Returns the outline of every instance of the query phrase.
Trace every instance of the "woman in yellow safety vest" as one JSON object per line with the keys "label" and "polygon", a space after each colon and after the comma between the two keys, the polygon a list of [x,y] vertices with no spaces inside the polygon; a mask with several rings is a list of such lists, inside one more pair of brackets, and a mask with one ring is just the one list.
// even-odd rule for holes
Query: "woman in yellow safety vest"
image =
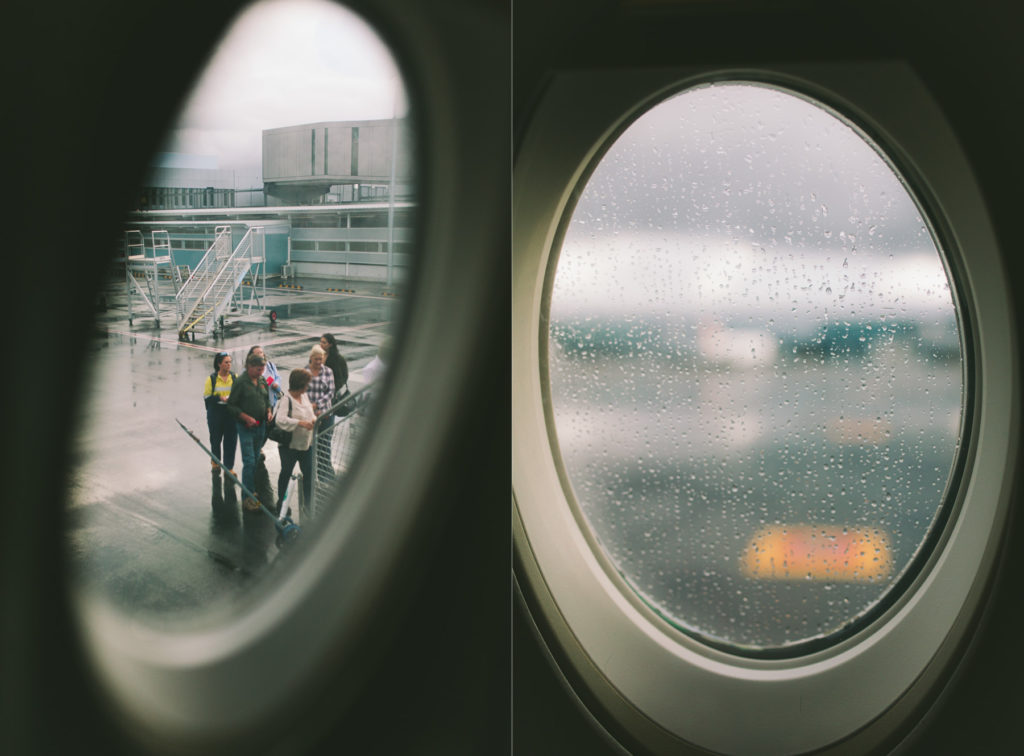
{"label": "woman in yellow safety vest", "polygon": [[[203,393],[207,414],[207,420],[210,436],[211,450],[227,468],[233,471],[237,442],[237,432],[234,419],[225,407],[235,377],[231,371],[232,357],[226,352],[219,352],[214,359],[214,373],[207,377]],[[211,459],[212,474],[219,475],[221,468]],[[223,454],[220,448],[223,444]]]}

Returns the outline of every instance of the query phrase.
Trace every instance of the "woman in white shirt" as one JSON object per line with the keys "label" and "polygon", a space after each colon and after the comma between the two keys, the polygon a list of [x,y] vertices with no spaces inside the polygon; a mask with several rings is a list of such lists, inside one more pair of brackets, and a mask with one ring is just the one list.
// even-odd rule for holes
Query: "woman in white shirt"
{"label": "woman in white shirt", "polygon": [[306,392],[312,378],[310,371],[299,368],[291,371],[289,375],[289,387],[277,404],[274,417],[277,427],[293,434],[290,444],[278,444],[281,466],[277,488],[278,494],[277,511],[280,512],[294,466],[298,463],[302,476],[303,498],[304,506],[308,508],[311,504],[312,466],[312,451],[311,446],[314,423],[316,418],[314,408]]}

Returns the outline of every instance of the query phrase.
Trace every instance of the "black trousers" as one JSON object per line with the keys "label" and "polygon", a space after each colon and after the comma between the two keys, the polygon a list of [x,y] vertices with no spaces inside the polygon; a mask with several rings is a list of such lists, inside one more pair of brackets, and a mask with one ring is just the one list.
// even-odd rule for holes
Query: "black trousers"
{"label": "black trousers", "polygon": [[311,505],[312,477],[312,463],[313,451],[312,446],[306,450],[297,450],[278,443],[281,466],[277,488],[279,505],[283,502],[294,466],[297,462],[302,475],[302,482],[304,501],[307,507]]}

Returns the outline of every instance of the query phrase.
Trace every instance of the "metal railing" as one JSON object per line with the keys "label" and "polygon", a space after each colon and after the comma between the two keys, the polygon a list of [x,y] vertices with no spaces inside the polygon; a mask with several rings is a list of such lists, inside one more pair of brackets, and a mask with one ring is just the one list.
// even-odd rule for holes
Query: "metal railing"
{"label": "metal railing", "polygon": [[215,239],[208,250],[176,294],[176,307],[179,332],[183,328],[198,307],[216,275],[232,253],[231,226],[217,226],[215,230]]}
{"label": "metal railing", "polygon": [[[183,337],[189,333],[211,334],[217,327],[219,318],[227,311],[243,281],[253,268],[264,263],[264,239],[263,228],[259,226],[250,227],[235,249],[231,251],[231,240],[230,227],[218,226],[214,243],[180,291],[178,296],[179,334]],[[254,283],[248,306],[250,313],[254,302],[259,300]]]}
{"label": "metal railing", "polygon": [[159,328],[163,300],[170,300],[162,292],[161,279],[163,270],[167,270],[174,287],[180,286],[180,277],[176,279],[173,253],[168,233],[164,230],[153,230],[152,235],[153,244],[151,248],[147,248],[142,231],[135,229],[128,229],[125,233],[125,258],[126,292],[128,296],[128,317],[130,326],[134,321],[133,299],[138,295],[154,316]]}
{"label": "metal railing", "polygon": [[169,264],[169,278],[173,283],[175,292],[179,291],[183,285],[183,281],[180,269],[176,262],[174,252],[169,233],[168,231],[162,229],[152,230],[153,248],[154,256],[158,258],[166,258]]}
{"label": "metal railing", "polygon": [[313,454],[312,475],[312,500],[308,507],[312,517],[316,518],[331,505],[333,492],[338,480],[347,474],[356,456],[367,428],[372,410],[373,390],[376,384],[370,384],[335,402],[328,412],[324,413],[315,421],[312,444]]}

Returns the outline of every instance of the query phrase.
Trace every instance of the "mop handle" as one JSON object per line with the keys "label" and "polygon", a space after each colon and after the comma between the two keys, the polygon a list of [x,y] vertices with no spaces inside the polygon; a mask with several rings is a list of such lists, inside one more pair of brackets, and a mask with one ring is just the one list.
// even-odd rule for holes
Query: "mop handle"
{"label": "mop handle", "polygon": [[186,433],[224,472],[236,484],[240,487],[244,494],[254,500],[259,501],[258,497],[246,488],[236,475],[229,470],[196,436],[193,432],[182,423],[179,419],[175,418],[179,425]]}
{"label": "mop handle", "polygon": [[239,486],[244,493],[259,504],[259,509],[272,519],[276,530],[287,539],[296,537],[299,532],[299,527],[293,523],[287,514],[280,520],[233,474],[196,436],[193,432],[182,423],[179,419],[175,418],[176,421],[189,437],[214,460],[229,478]]}

